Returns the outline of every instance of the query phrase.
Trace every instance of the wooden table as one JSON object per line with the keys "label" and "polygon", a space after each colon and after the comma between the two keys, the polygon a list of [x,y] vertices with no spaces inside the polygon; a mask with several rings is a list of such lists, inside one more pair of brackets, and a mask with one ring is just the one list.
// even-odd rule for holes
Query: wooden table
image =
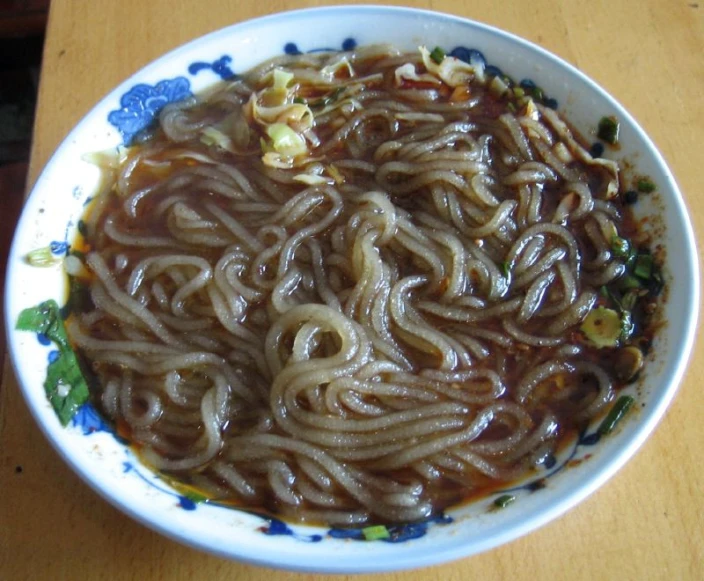
{"label": "wooden table", "polygon": [[[534,579],[701,579],[704,574],[704,464],[699,453],[704,440],[704,391],[696,379],[704,374],[704,346],[699,343],[679,394],[662,423],[637,456],[604,487],[564,517],[511,544],[476,557],[420,571],[377,576],[388,580]],[[701,237],[704,232],[704,199],[701,195],[704,121],[704,0],[532,0],[518,3],[493,0],[418,0],[404,4],[453,13],[495,25],[528,39],[572,62],[608,90],[633,113],[665,155],[682,189]],[[64,465],[37,429],[24,404],[7,361],[0,390],[0,579],[71,579],[266,580],[298,579],[305,576],[256,568],[219,559],[176,544],[139,525],[99,498]],[[169,0],[123,0],[113,2],[53,0],[50,11],[29,179],[31,185],[54,149],[74,125],[109,89],[162,53],[207,32],[235,22],[284,9],[318,5],[324,2],[287,0],[219,0],[180,2]]]}

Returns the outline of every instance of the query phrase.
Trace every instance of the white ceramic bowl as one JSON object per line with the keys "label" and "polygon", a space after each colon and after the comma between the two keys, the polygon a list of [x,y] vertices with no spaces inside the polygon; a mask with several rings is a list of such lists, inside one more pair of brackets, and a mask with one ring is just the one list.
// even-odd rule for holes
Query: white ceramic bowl
{"label": "white ceramic bowl", "polygon": [[[253,563],[296,570],[322,572],[374,572],[425,566],[478,553],[516,538],[557,517],[590,494],[618,470],[651,433],[675,393],[692,346],[699,299],[697,263],[692,231],[676,182],[657,150],[631,116],[597,85],[567,63],[528,42],[494,28],[446,15],[410,9],[359,6],[316,9],[274,15],[232,26],[192,42],[155,61],[111,92],[83,119],[60,146],[41,175],[21,217],[10,256],[6,293],[6,310],[9,347],[19,382],[35,419],[59,453],[85,481],[126,514],[172,538],[219,555]],[[448,520],[398,529],[395,542],[353,540],[328,529],[286,525],[241,511],[191,502],[141,466],[129,448],[115,438],[92,408],[85,406],[68,427],[62,427],[44,395],[43,383],[54,346],[38,340],[36,335],[13,330],[20,311],[50,298],[65,302],[67,285],[61,267],[41,268],[27,266],[24,258],[29,251],[51,244],[59,256],[73,238],[87,199],[95,191],[100,175],[81,155],[117,146],[152,119],[155,111],[166,102],[203,89],[231,71],[241,72],[286,50],[338,49],[384,41],[412,51],[421,44],[449,49],[460,46],[481,50],[490,64],[496,65],[515,79],[531,78],[559,103],[559,109],[586,136],[602,115],[615,115],[621,122],[621,148],[617,157],[635,161],[639,173],[649,175],[657,185],[661,196],[640,201],[638,212],[661,215],[668,257],[666,275],[669,288],[664,317],[667,322],[659,337],[643,381],[628,389],[637,397],[638,407],[615,433],[594,445],[580,444],[570,452],[577,461],[591,454],[590,459],[566,470],[560,464],[547,471],[547,487],[537,492],[516,490],[517,501],[503,511],[490,511],[494,497],[448,512]]]}

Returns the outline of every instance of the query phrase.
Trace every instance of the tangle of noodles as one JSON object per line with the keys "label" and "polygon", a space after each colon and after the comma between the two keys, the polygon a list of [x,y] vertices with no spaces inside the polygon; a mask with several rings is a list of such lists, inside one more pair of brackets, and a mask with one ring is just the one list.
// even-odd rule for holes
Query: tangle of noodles
{"label": "tangle of noodles", "polygon": [[554,111],[529,98],[512,101],[489,80],[481,66],[447,58],[438,65],[423,48],[418,55],[401,54],[389,47],[364,47],[354,52],[283,57],[269,62],[199,99],[165,107],[157,129],[129,150],[112,183],[88,214],[83,279],[90,293],[89,305],[68,320],[68,333],[90,370],[98,403],[149,464],[223,502],[259,508],[300,521],[324,522],[338,526],[416,521],[529,474],[608,406],[623,383],[612,365],[619,348],[598,350],[583,338],[579,325],[624,274],[627,260],[612,250],[613,236],[631,236],[635,230],[619,197],[619,178],[615,163],[592,157]]}

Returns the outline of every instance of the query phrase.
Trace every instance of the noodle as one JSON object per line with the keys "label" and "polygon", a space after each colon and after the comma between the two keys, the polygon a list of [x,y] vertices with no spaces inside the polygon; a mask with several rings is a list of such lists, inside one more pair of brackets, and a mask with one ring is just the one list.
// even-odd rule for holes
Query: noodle
{"label": "noodle", "polygon": [[602,300],[600,290],[626,274],[626,258],[612,251],[613,237],[634,231],[614,194],[620,188],[616,165],[593,158],[555,112],[528,98],[517,108],[492,90],[482,67],[451,59],[435,65],[426,55],[403,55],[388,47],[366,47],[350,53],[277,58],[199,99],[167,106],[161,113],[160,126],[146,143],[132,148],[99,210],[88,214],[85,261],[91,306],[69,319],[68,334],[94,375],[94,394],[105,414],[120,425],[147,463],[223,502],[257,508],[298,520],[346,526],[415,521],[524,476],[606,409],[622,385],[608,359],[579,332],[580,325]]}

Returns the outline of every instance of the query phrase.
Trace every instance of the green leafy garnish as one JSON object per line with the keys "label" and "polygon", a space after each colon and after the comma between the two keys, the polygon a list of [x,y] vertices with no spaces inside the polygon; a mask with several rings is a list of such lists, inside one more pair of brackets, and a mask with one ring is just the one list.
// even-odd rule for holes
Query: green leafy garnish
{"label": "green leafy garnish", "polygon": [[616,118],[612,116],[608,117],[605,116],[600,119],[598,126],[597,134],[598,138],[610,144],[615,145],[618,141],[619,131],[620,127]]}
{"label": "green leafy garnish", "polygon": [[623,418],[635,402],[633,397],[624,395],[618,399],[598,428],[597,433],[602,436],[606,435],[612,432],[616,426]]}
{"label": "green leafy garnish", "polygon": [[383,525],[374,525],[362,529],[362,533],[366,541],[370,541],[386,539],[390,538],[390,533],[387,527]]}
{"label": "green leafy garnish", "polygon": [[494,500],[494,506],[501,509],[505,508],[515,501],[516,497],[514,495],[506,494],[501,496]]}
{"label": "green leafy garnish", "polygon": [[651,193],[657,189],[654,183],[648,179],[639,179],[636,185],[638,192],[645,193]]}
{"label": "green leafy garnish", "polygon": [[436,63],[439,64],[444,60],[445,56],[445,52],[441,48],[436,46],[432,51],[430,54],[430,58]]}
{"label": "green leafy garnish", "polygon": [[58,348],[58,356],[50,360],[44,385],[45,391],[62,425],[66,426],[79,409],[89,398],[88,386],[81,372],[77,359],[69,342],[60,314],[60,310],[57,303],[53,300],[48,300],[34,307],[23,310],[19,315],[16,326],[17,330],[33,332],[43,334],[55,343]]}

